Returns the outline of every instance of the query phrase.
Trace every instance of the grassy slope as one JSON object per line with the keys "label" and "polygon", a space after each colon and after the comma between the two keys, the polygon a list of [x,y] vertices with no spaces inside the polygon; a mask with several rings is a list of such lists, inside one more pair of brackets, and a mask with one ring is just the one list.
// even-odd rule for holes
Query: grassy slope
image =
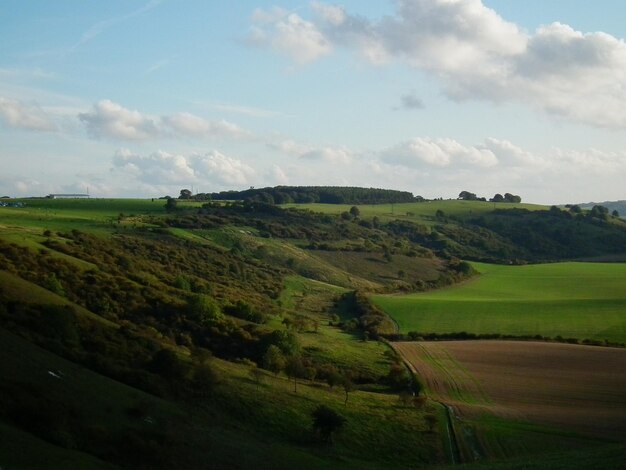
{"label": "grassy slope", "polygon": [[540,265],[514,266],[491,265],[476,263],[475,267],[482,273],[478,279],[454,287],[432,292],[402,296],[373,296],[374,301],[397,321],[402,332],[413,331],[446,333],[462,331],[474,333],[499,333],[504,334],[557,336],[615,341],[620,342],[626,341],[626,292],[623,287],[626,276],[626,264],[574,263],[560,263]]}
{"label": "grassy slope", "polygon": [[[178,459],[184,451],[185,458],[177,464],[182,468],[247,468],[260,465],[275,468],[326,468],[337,465],[347,468],[384,468],[389,462],[401,468],[442,458],[437,434],[426,433],[422,410],[398,406],[396,395],[363,391],[351,392],[347,408],[344,403],[344,392],[336,387],[333,391],[319,382],[300,384],[297,393],[293,393],[293,383],[285,377],[266,374],[262,384],[257,387],[249,377],[247,366],[214,359],[212,364],[220,373],[222,381],[207,403],[199,408],[188,409],[182,405],[153,397],[84,369],[0,330],[0,374],[8,378],[0,388],[45,390],[49,399],[80,396],[75,411],[93,426],[106,428],[108,434],[123,435],[128,432],[140,432],[152,426],[129,416],[125,411],[138,403],[150,409],[150,416],[164,428],[177,430],[178,443],[171,451]],[[374,368],[377,373],[385,372],[384,346],[373,342],[363,345],[353,337],[328,326],[322,326],[318,332],[305,334],[304,343],[319,348],[319,354],[336,353],[340,361],[356,368]],[[42,455],[50,455],[50,461],[91,462],[88,458],[41,442],[38,438],[5,424],[0,430],[4,435],[4,445],[0,446],[0,462],[15,462],[18,467],[36,466]],[[310,429],[310,413],[321,402],[335,409],[348,418],[345,429],[337,436],[333,447],[319,446]],[[10,460],[5,455],[14,445],[26,450],[21,455],[13,453]],[[63,372],[63,379],[57,379],[48,374],[48,370]],[[406,441],[409,447],[396,448],[400,440]],[[27,449],[37,449],[38,455],[33,454]],[[91,468],[86,462],[79,467]],[[204,453],[210,448],[209,459]],[[292,292],[301,291],[298,286]]]}
{"label": "grassy slope", "polygon": [[[185,442],[184,451],[174,448],[170,451],[177,456],[185,455],[178,464],[184,468],[201,468],[207,465],[215,468],[263,466],[275,468],[323,468],[340,465],[347,468],[381,468],[390,463],[400,468],[444,459],[438,434],[425,432],[424,411],[398,405],[396,395],[382,390],[352,392],[345,408],[343,391],[318,382],[299,385],[297,394],[292,391],[293,383],[283,376],[275,377],[267,374],[263,384],[256,386],[249,377],[247,366],[214,360],[214,367],[221,372],[222,381],[208,403],[200,411],[153,397],[77,366],[8,334],[2,341],[2,375],[12,379],[3,383],[14,390],[24,389],[47,390],[48,396],[67,401],[67,397],[79,396],[78,413],[96,425],[119,434],[136,429],[136,423],[126,415],[126,410],[138,402],[149,402],[152,416],[167,429],[176,428],[176,434]],[[74,228],[105,236],[115,230],[118,213],[163,213],[161,201],[60,201],[40,200],[7,214],[0,214],[0,237],[40,251],[43,229],[70,231]],[[372,375],[384,375],[388,369],[388,360],[383,354],[387,347],[374,342],[363,343],[355,337],[328,325],[328,318],[320,307],[343,289],[327,284],[299,278],[288,284],[282,299],[293,312],[317,318],[320,324],[318,332],[308,331],[301,333],[303,345],[311,354]],[[5,458],[11,444],[26,449],[37,449],[37,455],[48,456],[50,462],[67,459],[79,467],[99,466],[98,460],[54,446],[5,422],[1,428],[6,446],[0,448],[0,463],[15,462],[18,467],[37,466],[38,457],[31,451]],[[311,412],[320,402],[333,407],[348,418],[345,429],[337,436],[333,447],[320,446],[311,432]],[[2,280],[16,299],[26,298],[34,302],[65,304],[64,299],[8,273],[2,273]],[[233,235],[221,231],[211,234],[174,229],[176,235],[200,244],[206,243],[226,246]],[[269,250],[289,248],[290,255],[297,257],[300,250],[284,241],[270,241]],[[346,276],[340,270],[321,260],[313,259],[313,266],[324,265],[325,272]],[[53,379],[46,370],[63,371],[68,380]],[[74,305],[81,318],[94,318],[90,312]],[[408,438],[408,445],[399,449],[397,443]],[[273,327],[281,328],[280,319],[275,319]],[[247,237],[238,231],[235,237],[240,240]],[[131,223],[122,218],[122,225]]]}
{"label": "grassy slope", "polygon": [[[476,201],[444,200],[412,203],[369,205],[357,205],[360,211],[361,217],[368,218],[376,216],[383,221],[398,219],[420,221],[434,218],[437,211],[442,210],[446,215],[461,216],[473,216],[492,211],[496,208],[523,208],[531,210],[547,209],[545,206],[523,203],[519,204],[501,203],[497,204],[486,202]],[[345,211],[349,211],[352,205],[340,204],[285,204],[284,207],[293,207],[303,209],[308,209],[318,212],[334,214],[339,214]]]}

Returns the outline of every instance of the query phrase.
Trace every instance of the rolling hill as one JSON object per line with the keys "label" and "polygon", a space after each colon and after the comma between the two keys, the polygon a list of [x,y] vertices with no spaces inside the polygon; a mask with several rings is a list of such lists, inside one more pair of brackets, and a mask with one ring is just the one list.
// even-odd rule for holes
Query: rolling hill
{"label": "rolling hill", "polygon": [[[387,308],[380,299],[410,303],[419,298],[446,306],[437,319],[457,326],[453,305],[473,306],[465,330],[523,333],[533,329],[547,304],[553,320],[545,334],[620,340],[622,327],[621,264],[561,264],[514,266],[507,265],[584,256],[615,256],[626,230],[620,220],[596,220],[538,206],[470,201],[396,202],[376,205],[300,204],[273,205],[259,200],[233,201],[156,200],[67,200],[31,199],[21,207],[0,207],[0,367],[5,379],[0,386],[0,465],[20,468],[49,462],[51,467],[112,468],[118,467],[245,468],[256,465],[277,468],[414,468],[453,461],[449,410],[420,390],[420,377],[409,374],[400,357],[381,337],[395,333],[397,325],[369,299],[389,310],[403,331],[413,327],[412,306]],[[544,452],[533,433],[517,433],[520,447],[489,456],[537,458]],[[332,435],[332,444],[314,424],[313,413],[323,404],[345,420]],[[573,439],[559,427],[541,430],[565,454]],[[485,418],[480,427],[489,435],[514,424]],[[483,311],[488,305],[509,312],[504,324]],[[425,333],[449,331],[431,320],[422,324]],[[575,442],[592,452],[599,442],[582,438]],[[368,199],[368,190],[356,189],[351,196]],[[371,198],[405,195],[377,191]],[[575,253],[568,251],[572,240],[581,240]],[[487,260],[501,265],[470,263],[462,260]],[[534,242],[525,242],[517,236],[522,232]]]}

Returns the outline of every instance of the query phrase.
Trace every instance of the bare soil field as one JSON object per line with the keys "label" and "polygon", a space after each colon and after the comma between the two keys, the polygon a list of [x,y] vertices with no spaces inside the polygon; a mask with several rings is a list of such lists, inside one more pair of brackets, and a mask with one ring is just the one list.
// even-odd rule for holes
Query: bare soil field
{"label": "bare soil field", "polygon": [[394,343],[394,347],[416,370],[430,397],[454,407],[461,417],[477,416],[486,412],[497,416],[551,426],[590,437],[626,441],[626,349],[621,349],[552,343],[504,341],[443,341]]}

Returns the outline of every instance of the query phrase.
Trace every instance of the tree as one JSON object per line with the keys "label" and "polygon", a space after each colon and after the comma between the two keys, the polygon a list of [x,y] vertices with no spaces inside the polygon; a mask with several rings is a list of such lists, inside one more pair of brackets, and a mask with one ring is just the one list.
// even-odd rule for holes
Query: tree
{"label": "tree", "polygon": [[313,424],[313,428],[323,442],[332,442],[332,435],[345,424],[346,419],[330,408],[324,405],[320,405],[312,412]]}
{"label": "tree", "polygon": [[291,331],[275,330],[270,335],[268,339],[268,344],[276,345],[285,356],[295,356],[299,354],[301,345],[296,334]]}
{"label": "tree", "polygon": [[283,354],[277,346],[272,344],[268,348],[266,352],[263,357],[263,367],[277,375],[285,368],[285,359]]}
{"label": "tree", "polygon": [[350,377],[347,375],[343,378],[342,383],[342,384],[345,394],[345,399],[344,406],[348,406],[347,405],[349,393],[355,390],[356,390],[356,388]]}
{"label": "tree", "polygon": [[588,212],[589,217],[593,218],[597,218],[602,220],[606,220],[608,217],[608,209],[605,207],[601,205],[594,205],[589,213]]}
{"label": "tree", "polygon": [[354,206],[352,206],[349,211],[352,216],[356,218],[359,217],[360,213],[360,211],[358,207]]}
{"label": "tree", "polygon": [[612,216],[617,218],[618,216],[619,218],[619,212],[617,210],[613,210],[612,212]]}
{"label": "tree", "polygon": [[458,199],[465,200],[477,200],[477,195],[468,191],[461,191],[459,194]]}
{"label": "tree", "polygon": [[437,415],[433,414],[426,414],[424,417],[428,426],[430,432],[433,432],[438,421]]}
{"label": "tree", "polygon": [[521,197],[510,193],[505,193],[504,198],[506,202],[513,203],[520,203],[521,201]]}
{"label": "tree", "polygon": [[177,200],[173,198],[169,197],[168,196],[167,201],[165,207],[166,211],[172,211],[176,210],[177,206]]}
{"label": "tree", "polygon": [[299,356],[293,356],[288,358],[286,362],[285,371],[288,377],[294,379],[294,392],[297,392],[297,379],[305,374],[305,369],[302,360]]}
{"label": "tree", "polygon": [[387,375],[387,380],[390,386],[395,389],[406,388],[409,382],[409,376],[405,367],[401,363],[395,362],[391,364],[390,369]]}
{"label": "tree", "polygon": [[179,199],[190,199],[192,196],[192,192],[188,189],[182,189],[180,192]]}
{"label": "tree", "polygon": [[342,376],[335,367],[331,365],[327,367],[324,371],[325,378],[327,383],[332,390],[334,386],[341,384],[342,380]]}
{"label": "tree", "polygon": [[500,202],[504,202],[505,199],[504,198],[502,195],[503,194],[496,193],[492,199],[490,199],[490,202],[496,202],[496,203]]}
{"label": "tree", "polygon": [[190,317],[192,318],[202,325],[207,326],[220,322],[224,317],[219,305],[216,300],[209,296],[204,294],[200,294],[193,297],[188,304],[188,309]]}

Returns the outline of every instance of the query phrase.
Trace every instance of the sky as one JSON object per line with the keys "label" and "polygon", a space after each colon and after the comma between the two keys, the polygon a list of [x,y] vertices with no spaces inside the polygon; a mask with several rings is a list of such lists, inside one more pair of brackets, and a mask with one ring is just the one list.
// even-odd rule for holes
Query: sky
{"label": "sky", "polygon": [[463,190],[487,197],[506,192],[519,194],[525,202],[557,204],[626,199],[626,3],[621,0],[387,0],[328,3],[320,1],[256,1],[218,2],[198,0],[3,0],[0,4],[0,196],[42,196],[50,193],[87,192],[93,197],[142,197],[177,196],[183,187],[202,192],[281,185],[333,185],[402,189],[427,198],[454,198]]}

